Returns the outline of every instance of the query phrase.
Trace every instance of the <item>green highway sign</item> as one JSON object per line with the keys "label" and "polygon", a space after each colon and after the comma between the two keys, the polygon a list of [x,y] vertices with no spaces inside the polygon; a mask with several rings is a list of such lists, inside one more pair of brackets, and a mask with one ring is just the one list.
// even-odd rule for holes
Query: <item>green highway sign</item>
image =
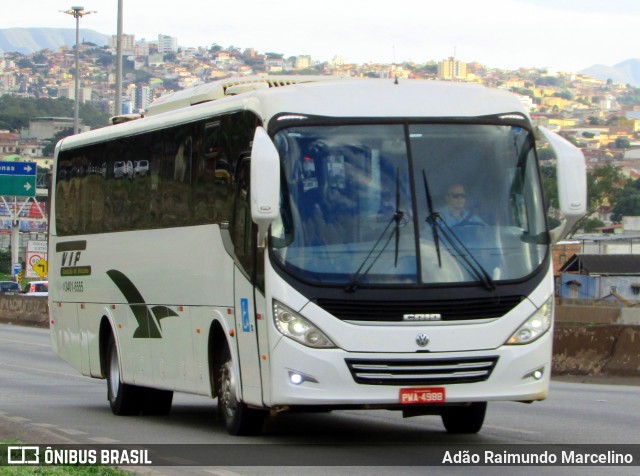
{"label": "green highway sign", "polygon": [[34,162],[12,162],[0,161],[0,195],[13,196],[21,196],[32,197],[36,195],[36,177],[37,167]]}

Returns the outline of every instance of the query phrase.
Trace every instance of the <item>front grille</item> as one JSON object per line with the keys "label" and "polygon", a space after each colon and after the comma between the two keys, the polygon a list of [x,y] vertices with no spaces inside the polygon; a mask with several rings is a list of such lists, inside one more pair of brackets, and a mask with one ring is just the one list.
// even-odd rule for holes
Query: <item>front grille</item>
{"label": "front grille", "polygon": [[374,385],[439,385],[459,383],[471,383],[484,381],[488,379],[498,360],[497,356],[474,358],[420,359],[380,360],[358,359],[345,359],[349,369],[356,383]]}
{"label": "front grille", "polygon": [[402,321],[405,314],[423,313],[428,314],[440,314],[442,321],[470,320],[501,317],[512,309],[524,299],[520,296],[497,297],[457,300],[411,301],[400,301],[396,302],[382,301],[359,301],[320,299],[316,301],[318,305],[341,320],[356,321],[368,321],[387,322]]}

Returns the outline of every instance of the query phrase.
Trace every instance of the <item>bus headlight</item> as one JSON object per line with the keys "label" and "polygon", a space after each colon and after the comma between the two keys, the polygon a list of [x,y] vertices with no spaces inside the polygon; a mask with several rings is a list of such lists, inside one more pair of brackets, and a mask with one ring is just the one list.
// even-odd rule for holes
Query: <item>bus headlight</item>
{"label": "bus headlight", "polygon": [[318,328],[297,313],[281,303],[273,299],[273,311],[275,324],[280,333],[306,346],[314,348],[336,348],[335,344]]}
{"label": "bus headlight", "polygon": [[553,297],[551,297],[518,328],[506,342],[506,344],[515,345],[527,344],[536,340],[546,332],[548,331],[551,326],[552,321],[553,303]]}

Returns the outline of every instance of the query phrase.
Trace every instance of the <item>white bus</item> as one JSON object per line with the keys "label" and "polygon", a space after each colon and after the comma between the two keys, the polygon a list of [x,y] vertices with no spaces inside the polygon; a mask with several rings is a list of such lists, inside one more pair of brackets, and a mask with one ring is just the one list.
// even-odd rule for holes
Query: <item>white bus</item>
{"label": "white bus", "polygon": [[[111,410],[118,415],[169,413],[174,390],[216,398],[218,413],[231,434],[259,433],[265,417],[285,410],[386,409],[402,411],[405,416],[440,415],[447,432],[472,433],[481,430],[488,401],[537,401],[546,398],[550,379],[553,317],[553,277],[550,248],[585,211],[586,181],[582,152],[549,130],[535,128],[520,101],[509,93],[476,85],[429,81],[287,77],[223,80],[165,97],[150,107],[147,117],[66,138],[57,145],[50,231],[50,326],[54,351],[84,375],[106,380]],[[563,225],[549,231],[535,147],[541,132],[555,150]],[[447,208],[452,184],[472,221],[448,222]],[[144,162],[145,174],[121,175],[115,164]]]}

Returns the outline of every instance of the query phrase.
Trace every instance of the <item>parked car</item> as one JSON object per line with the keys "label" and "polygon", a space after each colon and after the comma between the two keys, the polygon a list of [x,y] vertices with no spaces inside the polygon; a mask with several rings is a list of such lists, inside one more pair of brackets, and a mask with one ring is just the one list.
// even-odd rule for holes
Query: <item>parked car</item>
{"label": "parked car", "polygon": [[48,296],[48,281],[33,281],[26,284],[24,294],[27,296]]}
{"label": "parked car", "polygon": [[134,171],[133,162],[129,160],[130,161],[118,161],[114,163],[114,178],[129,178],[129,179],[133,178]]}
{"label": "parked car", "polygon": [[147,160],[140,160],[134,162],[134,176],[137,177],[143,177],[147,175],[149,171],[149,161]]}
{"label": "parked car", "polygon": [[13,281],[0,281],[0,294],[5,295],[16,295],[21,293],[20,287],[18,283]]}

